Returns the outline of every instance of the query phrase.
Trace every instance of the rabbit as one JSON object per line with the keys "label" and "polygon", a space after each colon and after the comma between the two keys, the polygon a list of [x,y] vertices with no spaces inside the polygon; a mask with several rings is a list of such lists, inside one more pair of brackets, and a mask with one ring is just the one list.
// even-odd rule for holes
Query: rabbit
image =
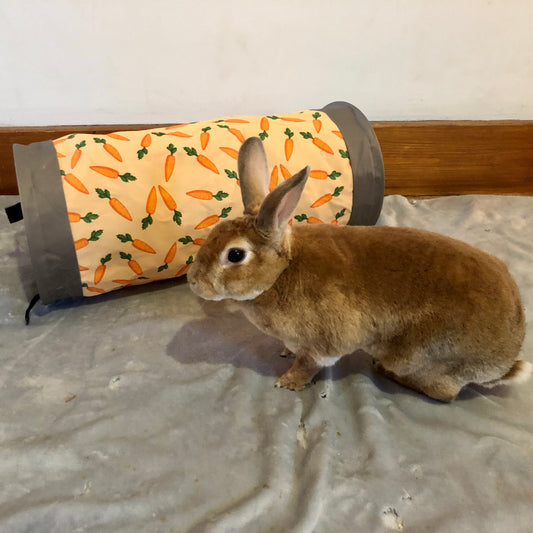
{"label": "rabbit", "polygon": [[260,139],[252,136],[243,143],[238,155],[238,167],[244,210],[243,217],[221,221],[212,229],[188,271],[188,281],[193,292],[207,300],[233,299],[252,323],[262,331],[281,340],[285,346],[284,353],[295,354],[294,365],[277,380],[276,386],[298,391],[306,387],[323,367],[332,365],[344,355],[361,349],[374,358],[377,369],[404,386],[444,402],[452,402],[464,386],[473,383],[489,386],[527,380],[533,367],[531,363],[518,359],[525,332],[525,317],[518,288],[503,261],[465,243],[439,234],[418,229],[380,226],[338,226],[327,224],[288,224],[309,176],[309,167],[304,168],[268,193],[269,175],[266,155]]}

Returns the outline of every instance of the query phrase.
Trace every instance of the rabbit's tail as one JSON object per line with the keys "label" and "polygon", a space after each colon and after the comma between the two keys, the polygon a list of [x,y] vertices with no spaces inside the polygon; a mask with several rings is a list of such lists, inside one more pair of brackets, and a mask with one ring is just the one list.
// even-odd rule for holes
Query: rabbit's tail
{"label": "rabbit's tail", "polygon": [[518,384],[526,382],[530,378],[533,373],[533,364],[528,361],[520,360],[516,360],[508,372],[498,379],[483,383],[483,386],[487,387],[491,387],[499,385],[515,383]]}

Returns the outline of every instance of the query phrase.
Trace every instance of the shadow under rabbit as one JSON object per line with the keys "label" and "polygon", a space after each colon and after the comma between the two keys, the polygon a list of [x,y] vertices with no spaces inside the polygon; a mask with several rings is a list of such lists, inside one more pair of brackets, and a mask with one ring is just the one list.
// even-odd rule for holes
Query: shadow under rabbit
{"label": "shadow under rabbit", "polygon": [[[167,355],[182,364],[207,363],[213,365],[223,365],[230,364],[237,368],[248,368],[261,375],[276,378],[280,376],[290,368],[294,360],[294,356],[281,356],[284,344],[279,340],[264,334],[248,321],[242,312],[233,310],[228,302],[214,302],[199,299],[198,302],[205,317],[187,322],[177,331],[172,340],[167,346]],[[377,384],[381,381],[390,381],[373,371],[371,356],[360,350],[343,357],[332,366],[322,369],[314,379],[313,383],[327,381],[340,381],[352,375],[364,374]],[[400,389],[411,392],[399,385]]]}
{"label": "shadow under rabbit", "polygon": [[185,324],[177,331],[172,340],[167,346],[167,354],[179,363],[186,364],[207,363],[213,365],[223,365],[230,364],[237,368],[249,368],[264,376],[275,377],[284,372],[284,368],[287,364],[286,360],[280,357],[283,347],[282,343],[277,339],[264,335],[247,320],[241,312],[230,312],[222,302],[210,302],[201,300],[200,304],[205,315],[200,319],[191,320]]}
{"label": "shadow under rabbit", "polygon": [[[235,309],[227,300],[219,302],[197,299],[203,314],[202,318],[187,322],[176,333],[167,347],[167,355],[183,364],[207,363],[214,365],[230,364],[238,368],[248,368],[262,375],[277,378],[289,369],[293,363],[295,356],[282,356],[283,344],[280,340],[264,334],[248,321],[242,312]],[[315,381],[329,380],[336,381],[343,379],[349,375],[364,373],[372,374],[370,357],[361,350],[345,356],[333,366],[323,370],[315,377]]]}

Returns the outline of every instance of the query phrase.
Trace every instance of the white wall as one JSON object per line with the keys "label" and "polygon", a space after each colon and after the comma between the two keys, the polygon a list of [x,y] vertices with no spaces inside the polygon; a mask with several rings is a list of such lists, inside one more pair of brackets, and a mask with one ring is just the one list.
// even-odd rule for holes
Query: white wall
{"label": "white wall", "polygon": [[527,0],[262,0],[31,0],[0,0],[0,125],[40,125],[63,124],[182,122],[213,118],[221,115],[279,113],[321,106],[333,100],[350,100],[372,120],[456,119],[533,119],[533,1]]}

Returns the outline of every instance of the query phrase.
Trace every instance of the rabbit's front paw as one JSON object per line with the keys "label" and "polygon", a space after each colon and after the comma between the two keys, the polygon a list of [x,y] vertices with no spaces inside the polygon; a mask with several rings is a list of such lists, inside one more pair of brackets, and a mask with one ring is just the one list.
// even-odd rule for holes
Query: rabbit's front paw
{"label": "rabbit's front paw", "polygon": [[310,381],[309,377],[303,375],[296,372],[292,372],[289,370],[278,379],[276,383],[276,387],[281,388],[286,388],[290,390],[297,391],[303,390],[305,388],[309,385]]}
{"label": "rabbit's front paw", "polygon": [[298,391],[304,389],[311,381],[321,368],[314,358],[313,358],[306,353],[295,354],[296,359],[290,369],[283,374],[277,381],[276,386]]}

